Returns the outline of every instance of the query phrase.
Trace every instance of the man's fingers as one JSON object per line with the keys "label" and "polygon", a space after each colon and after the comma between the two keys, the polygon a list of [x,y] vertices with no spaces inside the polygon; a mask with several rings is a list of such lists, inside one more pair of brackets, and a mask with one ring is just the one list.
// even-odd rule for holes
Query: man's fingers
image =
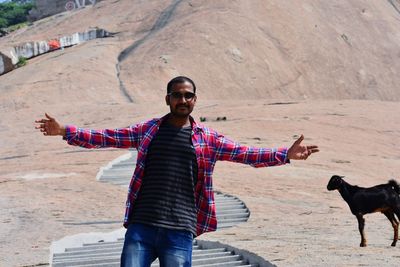
{"label": "man's fingers", "polygon": [[319,149],[317,148],[311,148],[313,149],[308,149],[306,150],[310,152],[308,153],[314,153],[319,152]]}
{"label": "man's fingers", "polygon": [[296,145],[298,145],[304,140],[304,136],[302,133],[301,135],[295,142]]}
{"label": "man's fingers", "polygon": [[35,128],[37,129],[41,128],[45,128],[46,126],[46,124],[44,123],[39,124],[41,125],[36,125]]}
{"label": "man's fingers", "polygon": [[45,114],[45,115],[49,120],[54,121],[55,119],[46,113]]}

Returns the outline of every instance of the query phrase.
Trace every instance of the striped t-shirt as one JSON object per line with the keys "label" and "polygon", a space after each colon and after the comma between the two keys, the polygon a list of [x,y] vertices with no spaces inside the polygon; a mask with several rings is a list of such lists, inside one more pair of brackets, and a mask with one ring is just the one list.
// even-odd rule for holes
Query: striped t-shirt
{"label": "striped t-shirt", "polygon": [[194,193],[194,187],[197,177],[197,162],[194,148],[191,141],[191,126],[181,128],[177,128],[165,122],[160,127],[158,132],[151,142],[146,159],[145,170],[140,192],[133,208],[130,222],[137,222],[171,229],[188,230],[196,236],[196,228],[197,216]]}

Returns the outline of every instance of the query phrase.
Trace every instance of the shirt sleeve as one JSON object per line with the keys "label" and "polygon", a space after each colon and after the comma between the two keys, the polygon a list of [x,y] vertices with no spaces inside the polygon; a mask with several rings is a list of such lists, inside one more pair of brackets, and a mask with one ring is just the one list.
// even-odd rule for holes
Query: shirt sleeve
{"label": "shirt sleeve", "polygon": [[229,161],[247,164],[256,167],[264,167],[280,165],[284,164],[289,163],[287,156],[288,149],[286,147],[276,148],[259,148],[244,146],[225,137],[225,136],[218,134],[216,141],[216,160]]}
{"label": "shirt sleeve", "polygon": [[113,129],[95,130],[79,128],[73,125],[65,125],[66,133],[63,139],[67,141],[67,143],[71,145],[78,146],[86,148],[100,148],[104,147],[125,148],[137,148],[139,143],[140,137],[140,129],[139,125],[135,125],[130,127],[124,128]]}

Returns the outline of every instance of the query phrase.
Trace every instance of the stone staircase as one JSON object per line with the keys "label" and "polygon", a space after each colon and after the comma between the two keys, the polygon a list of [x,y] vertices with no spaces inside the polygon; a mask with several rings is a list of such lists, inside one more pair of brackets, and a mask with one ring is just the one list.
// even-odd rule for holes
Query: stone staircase
{"label": "stone staircase", "polygon": [[[117,267],[120,263],[120,256],[123,244],[123,238],[114,242],[101,242],[89,244],[85,244],[81,247],[73,248],[67,248],[64,253],[58,253],[53,255],[53,267],[59,267],[73,266],[76,267],[90,267],[94,266],[103,267]],[[193,256],[192,265],[200,267],[219,267],[242,266],[253,267],[260,266],[257,264],[249,264],[249,261],[242,256],[229,249],[222,246],[218,248],[207,248],[203,246],[198,246],[196,239],[193,244]],[[159,266],[158,259],[150,266],[155,267]]]}

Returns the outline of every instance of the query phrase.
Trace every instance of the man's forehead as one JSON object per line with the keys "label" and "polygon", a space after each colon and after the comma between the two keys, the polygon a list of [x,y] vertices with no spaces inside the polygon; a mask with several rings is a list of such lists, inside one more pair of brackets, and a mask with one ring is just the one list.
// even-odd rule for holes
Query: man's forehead
{"label": "man's forehead", "polygon": [[171,88],[173,92],[174,91],[178,91],[182,90],[189,91],[193,92],[194,90],[193,86],[190,82],[186,81],[179,83],[174,83]]}

